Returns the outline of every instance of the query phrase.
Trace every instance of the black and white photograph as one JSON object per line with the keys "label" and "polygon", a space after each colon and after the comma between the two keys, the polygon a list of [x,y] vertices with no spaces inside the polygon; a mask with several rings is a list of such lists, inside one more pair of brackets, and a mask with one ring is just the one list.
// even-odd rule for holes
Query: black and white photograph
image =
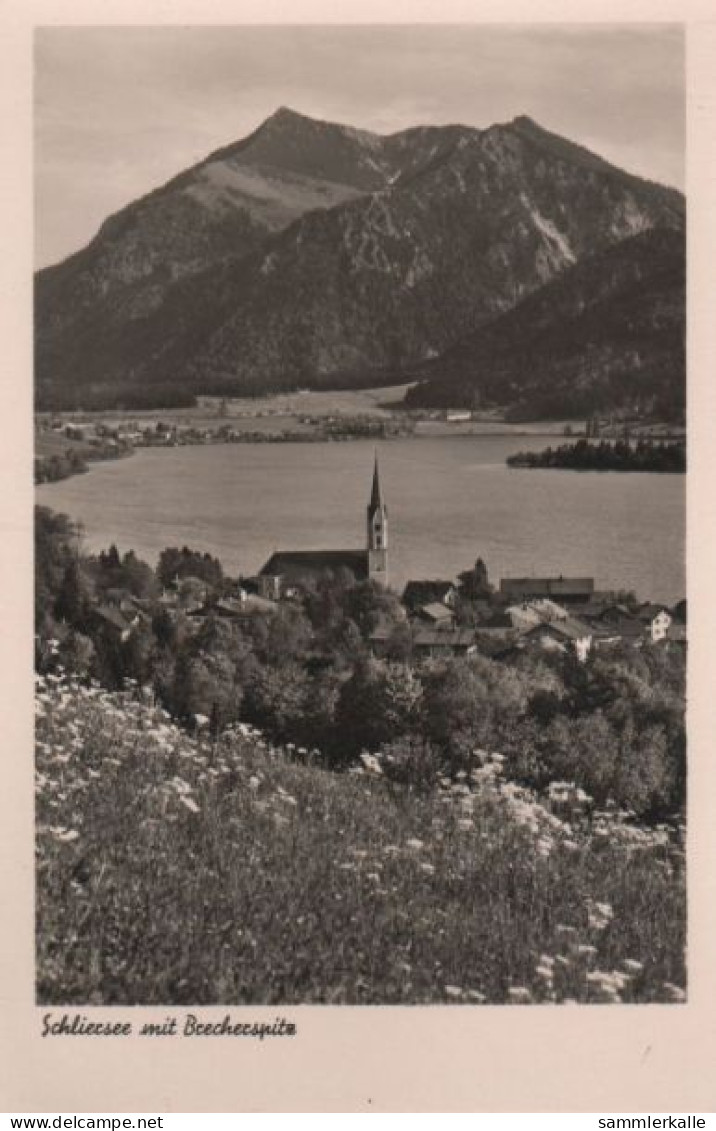
{"label": "black and white photograph", "polygon": [[43,26],[34,29],[34,320],[35,1002],[42,1006],[271,1007],[277,1027],[295,1006],[578,1006],[687,1004],[687,770],[685,30],[681,24],[523,24]]}

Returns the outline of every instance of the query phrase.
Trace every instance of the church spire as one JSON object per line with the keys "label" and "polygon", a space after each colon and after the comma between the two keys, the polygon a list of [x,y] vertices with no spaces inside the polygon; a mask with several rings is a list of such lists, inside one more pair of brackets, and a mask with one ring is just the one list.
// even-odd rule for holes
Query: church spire
{"label": "church spire", "polygon": [[387,586],[388,579],[388,510],[383,498],[380,479],[377,451],[375,457],[373,480],[370,500],[367,510],[367,528],[368,574],[369,578]]}
{"label": "church spire", "polygon": [[370,503],[370,510],[375,510],[384,506],[380,484],[380,480],[378,458],[376,449],[374,460],[374,471]]}

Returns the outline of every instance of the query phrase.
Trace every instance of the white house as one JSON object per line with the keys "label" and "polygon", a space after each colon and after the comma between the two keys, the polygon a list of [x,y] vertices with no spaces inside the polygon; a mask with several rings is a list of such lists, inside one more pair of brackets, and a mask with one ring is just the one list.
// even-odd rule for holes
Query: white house
{"label": "white house", "polygon": [[666,638],[673,619],[671,612],[663,605],[647,603],[637,610],[637,616],[644,627],[649,639],[653,642],[657,642]]}

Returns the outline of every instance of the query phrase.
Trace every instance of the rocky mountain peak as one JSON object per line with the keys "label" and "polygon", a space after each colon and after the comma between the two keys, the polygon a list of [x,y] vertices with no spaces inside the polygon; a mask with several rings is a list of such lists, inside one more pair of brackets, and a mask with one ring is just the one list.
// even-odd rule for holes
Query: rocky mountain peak
{"label": "rocky mountain peak", "polygon": [[110,219],[87,248],[38,276],[36,291],[36,365],[38,394],[46,403],[113,402],[125,387],[261,393],[283,388],[405,380],[425,358],[437,356],[590,257],[652,228],[683,230],[685,204],[678,193],[636,178],[523,115],[483,130],[457,125],[416,127],[385,136],[310,117],[282,105],[246,139],[223,148]]}

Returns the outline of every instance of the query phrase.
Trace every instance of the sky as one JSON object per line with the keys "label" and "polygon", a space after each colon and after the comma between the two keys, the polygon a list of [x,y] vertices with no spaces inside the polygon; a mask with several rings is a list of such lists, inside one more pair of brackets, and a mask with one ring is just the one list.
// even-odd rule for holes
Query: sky
{"label": "sky", "polygon": [[240,27],[56,27],[35,31],[35,152],[36,266],[54,263],[88,243],[106,217],[220,147],[247,135],[281,104],[311,116],[387,133],[415,125],[457,122],[481,128],[525,113],[545,127],[584,145],[629,171],[682,189],[684,181],[684,45],[681,25],[484,25]]}

